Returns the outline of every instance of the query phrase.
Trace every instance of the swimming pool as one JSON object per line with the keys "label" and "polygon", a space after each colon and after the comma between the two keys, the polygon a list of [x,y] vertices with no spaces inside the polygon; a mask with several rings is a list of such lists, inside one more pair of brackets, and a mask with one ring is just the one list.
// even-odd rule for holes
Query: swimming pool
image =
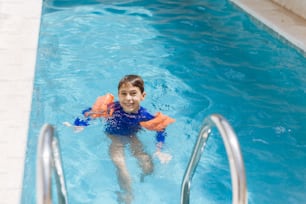
{"label": "swimming pool", "polygon": [[[131,1],[123,0],[114,2],[110,1],[67,1],[45,0],[44,4],[35,79],[31,118],[25,167],[22,203],[34,203],[35,195],[35,165],[37,136],[42,125],[47,122],[56,125],[61,143],[68,194],[70,203],[117,203],[115,192],[119,190],[114,168],[107,154],[109,142],[103,133],[103,128],[98,122],[77,135],[61,123],[65,121],[71,121],[85,108],[92,104],[96,97],[107,92],[116,93],[117,82],[126,73],[136,73],[142,75],[146,83],[147,98],[142,105],[152,112],[160,111],[175,118],[177,122],[169,127],[165,150],[174,156],[170,164],[162,165],[154,159],[155,169],[154,174],[143,183],[139,182],[139,170],[133,157],[128,157],[128,167],[134,182],[135,203],[179,203],[180,185],[190,154],[204,118],[212,113],[219,113],[228,119],[235,130],[240,143],[245,163],[249,198],[249,203],[304,203],[306,199],[304,193],[306,189],[305,166],[306,157],[305,124],[306,103],[305,96],[306,88],[305,69],[306,59],[297,51],[274,36],[226,0],[214,1]],[[216,132],[209,139],[208,146],[194,176],[191,189],[191,203],[231,203],[231,184],[228,165],[221,139]],[[144,132],[140,136],[148,152],[154,153],[154,133]]]}

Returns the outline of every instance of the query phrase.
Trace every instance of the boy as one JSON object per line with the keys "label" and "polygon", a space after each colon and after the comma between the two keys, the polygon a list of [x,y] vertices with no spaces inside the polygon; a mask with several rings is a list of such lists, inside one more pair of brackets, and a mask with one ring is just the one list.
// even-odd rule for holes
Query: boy
{"label": "boy", "polygon": [[125,75],[120,81],[118,85],[118,101],[113,102],[114,97],[110,94],[105,95],[98,98],[93,107],[83,112],[87,119],[85,120],[76,119],[74,123],[77,126],[87,126],[89,120],[93,118],[104,117],[106,120],[106,126],[105,131],[112,142],[109,148],[109,153],[112,160],[117,169],[119,184],[124,193],[119,195],[120,199],[127,203],[131,203],[133,197],[131,187],[131,179],[125,163],[124,150],[125,145],[129,145],[133,156],[137,159],[142,170],[142,179],[153,172],[153,163],[150,155],[149,155],[144,151],[143,146],[136,134],[140,130],[144,127],[148,129],[157,131],[156,140],[157,140],[155,156],[157,156],[162,163],[166,163],[171,160],[172,156],[169,154],[161,152],[161,149],[164,142],[166,133],[165,130],[166,126],[174,121],[173,119],[160,113],[154,116],[147,112],[140,104],[145,98],[146,94],[144,90],[144,82],[140,76],[136,75]]}

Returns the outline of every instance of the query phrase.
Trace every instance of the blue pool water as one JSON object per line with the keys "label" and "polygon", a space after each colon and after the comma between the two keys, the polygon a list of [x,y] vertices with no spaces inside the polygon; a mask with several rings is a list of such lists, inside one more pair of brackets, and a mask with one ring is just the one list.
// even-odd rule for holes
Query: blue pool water
{"label": "blue pool water", "polygon": [[[115,169],[108,156],[108,146],[110,142],[103,132],[103,127],[99,121],[77,134],[61,124],[65,121],[72,121],[85,108],[91,105],[98,96],[110,92],[116,94],[118,81],[124,74],[135,73],[141,75],[145,79],[147,96],[143,104],[151,113],[160,111],[175,118],[176,122],[168,128],[165,151],[173,155],[173,159],[166,165],[161,164],[154,157],[155,171],[142,184],[139,180],[140,171],[134,158],[127,152],[128,169],[132,177],[136,204],[175,204],[180,202],[180,185],[195,141],[205,117],[213,113],[222,114],[230,123],[238,136],[245,164],[248,188],[249,203],[254,204],[306,203],[306,179],[306,125],[306,60],[302,54],[270,32],[232,4],[226,0],[197,0],[193,1],[155,0],[146,1],[126,0],[111,1],[85,0],[45,0],[40,31],[35,80],[21,204],[35,203],[35,164],[37,140],[40,129],[44,123],[51,123],[56,127],[60,140],[69,200],[72,204],[117,203],[116,193],[119,189],[116,178]],[[214,129],[208,143],[206,149],[193,178],[191,190],[191,203],[209,203],[216,204],[232,203],[231,184],[228,162],[221,138]],[[154,133],[143,131],[139,136],[147,152],[154,154]]]}

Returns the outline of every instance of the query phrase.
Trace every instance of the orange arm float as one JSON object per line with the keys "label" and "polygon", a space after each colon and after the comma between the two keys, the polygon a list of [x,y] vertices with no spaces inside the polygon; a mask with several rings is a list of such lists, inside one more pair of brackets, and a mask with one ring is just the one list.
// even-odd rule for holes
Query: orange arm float
{"label": "orange arm float", "polygon": [[112,103],[113,103],[114,99],[114,97],[113,95],[108,93],[109,94],[107,94],[103,96],[98,97],[95,103],[93,104],[92,109],[90,115],[92,118],[105,117],[109,117],[113,115],[114,110],[108,106]]}
{"label": "orange arm float", "polygon": [[168,116],[161,114],[163,113],[158,112],[155,116],[156,117],[148,121],[142,122],[140,122],[140,125],[145,128],[149,130],[158,131],[162,131],[170,124],[176,121]]}

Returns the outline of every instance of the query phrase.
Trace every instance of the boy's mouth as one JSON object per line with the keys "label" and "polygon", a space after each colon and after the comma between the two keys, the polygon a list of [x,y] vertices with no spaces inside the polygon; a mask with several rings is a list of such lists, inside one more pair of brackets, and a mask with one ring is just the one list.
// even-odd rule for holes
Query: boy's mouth
{"label": "boy's mouth", "polygon": [[123,103],[123,108],[124,108],[126,112],[132,112],[136,111],[137,106],[136,108],[137,105],[135,103],[125,103],[124,105]]}
{"label": "boy's mouth", "polygon": [[124,105],[127,107],[134,107],[134,103],[125,103]]}

